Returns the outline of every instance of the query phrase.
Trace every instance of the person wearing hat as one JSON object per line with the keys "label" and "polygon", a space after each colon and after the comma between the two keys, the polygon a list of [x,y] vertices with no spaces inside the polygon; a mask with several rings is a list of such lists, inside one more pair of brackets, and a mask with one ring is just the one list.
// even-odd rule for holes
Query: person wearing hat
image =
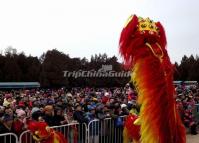
{"label": "person wearing hat", "polygon": [[96,117],[101,120],[104,119],[105,119],[106,116],[104,112],[104,105],[102,104],[98,104],[96,107]]}
{"label": "person wearing hat", "polygon": [[129,113],[129,111],[126,104],[121,104],[121,108],[123,116],[124,115],[128,115]]}
{"label": "person wearing hat", "polygon": [[84,142],[83,141],[85,138],[84,126],[82,124],[87,122],[86,117],[85,119],[84,112],[82,110],[82,106],[78,103],[76,103],[75,108],[75,112],[74,110],[73,117],[74,121],[76,121],[80,123],[79,133],[77,134],[81,135],[78,137],[80,138],[80,142]]}
{"label": "person wearing hat", "polygon": [[[91,131],[89,135],[90,137],[89,143],[94,143],[92,142],[97,143],[99,143],[99,124],[94,122],[92,122],[89,127],[90,127],[89,130]],[[89,113],[88,111],[86,114],[87,123],[89,123],[93,120],[98,119],[96,118],[95,109],[96,109],[95,106],[89,105],[88,108]]]}
{"label": "person wearing hat", "polygon": [[17,109],[16,112],[16,117],[18,117],[14,120],[13,127],[14,133],[18,135],[18,136],[25,130],[25,126],[24,122],[25,124],[26,112],[25,111],[21,109]]}
{"label": "person wearing hat", "polygon": [[13,101],[12,96],[11,94],[6,94],[4,99],[3,106],[5,106],[6,107],[11,105]]}
{"label": "person wearing hat", "polygon": [[10,133],[12,128],[13,122],[13,116],[11,116],[8,114],[4,114],[2,118],[2,123],[0,125],[0,134],[6,133]]}
{"label": "person wearing hat", "polygon": [[[0,126],[0,134],[11,133],[13,133],[13,122],[14,120],[13,115],[12,115],[5,113],[1,119]],[[0,137],[0,143],[2,140],[6,140],[8,143],[10,141],[11,143],[10,136],[5,137],[1,136],[3,137]],[[8,137],[10,138],[7,138]],[[13,139],[12,140],[13,142]]]}
{"label": "person wearing hat", "polygon": [[[33,110],[35,111],[31,111],[31,119],[35,121],[44,121],[43,117],[43,113],[39,110]],[[39,109],[39,108],[38,107],[38,109]]]}
{"label": "person wearing hat", "polygon": [[[11,133],[13,133],[13,116],[10,115],[5,113],[2,118],[2,121],[0,123],[0,134]],[[1,136],[0,138],[0,142],[4,143],[8,142],[11,143],[16,142],[14,137],[12,136]]]}
{"label": "person wearing hat", "polygon": [[88,123],[96,118],[95,111],[95,107],[91,105],[88,105],[88,112],[85,113],[85,117],[87,121],[87,123]]}
{"label": "person wearing hat", "polygon": [[107,92],[105,92],[104,96],[102,98],[102,103],[106,104],[109,100],[109,93]]}

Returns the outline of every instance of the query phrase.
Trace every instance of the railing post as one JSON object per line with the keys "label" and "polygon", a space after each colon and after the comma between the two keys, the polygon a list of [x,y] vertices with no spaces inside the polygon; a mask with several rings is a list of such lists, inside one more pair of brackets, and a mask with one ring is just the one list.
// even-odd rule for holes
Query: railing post
{"label": "railing post", "polygon": [[[16,134],[12,133],[3,133],[5,134],[0,134],[0,142],[7,143],[18,143],[19,140]],[[15,141],[15,142],[12,141],[16,140]],[[2,139],[2,137],[3,137],[3,138]]]}

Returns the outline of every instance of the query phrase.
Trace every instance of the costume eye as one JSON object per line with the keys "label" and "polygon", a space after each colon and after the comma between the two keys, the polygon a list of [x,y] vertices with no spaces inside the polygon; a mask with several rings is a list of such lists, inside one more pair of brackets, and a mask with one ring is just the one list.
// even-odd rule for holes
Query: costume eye
{"label": "costume eye", "polygon": [[144,28],[148,25],[145,24],[141,24],[141,27]]}
{"label": "costume eye", "polygon": [[152,30],[154,27],[153,25],[149,25],[149,26]]}

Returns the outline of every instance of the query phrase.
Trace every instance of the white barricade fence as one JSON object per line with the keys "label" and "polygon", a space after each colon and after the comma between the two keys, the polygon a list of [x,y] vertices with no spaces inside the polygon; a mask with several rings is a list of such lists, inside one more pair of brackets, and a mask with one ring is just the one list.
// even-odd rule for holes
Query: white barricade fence
{"label": "white barricade fence", "polygon": [[[97,119],[93,120],[87,124],[85,123],[81,124],[77,122],[74,122],[69,124],[58,126],[50,127],[57,131],[61,132],[64,136],[67,139],[68,143],[122,143],[123,141],[123,132],[124,124],[126,117],[127,116],[117,116],[119,117],[111,118],[106,118],[102,120]],[[11,133],[0,134],[0,143],[35,143],[35,142],[32,137],[32,134],[27,130],[22,133],[18,139],[17,134]],[[199,119],[199,104],[195,104],[195,115],[197,115],[197,119]]]}
{"label": "white barricade fence", "polygon": [[[69,124],[58,126],[56,126],[50,127],[57,131],[61,132],[64,136],[67,139],[68,143],[122,143],[123,141],[123,130],[125,119],[126,116],[118,116],[120,117],[112,118],[108,118],[101,120],[95,119],[97,120],[92,120],[88,125],[84,123],[82,124],[75,122]],[[12,133],[0,134],[0,142],[5,143],[37,143],[33,140],[31,132],[28,130],[22,133],[19,138],[18,138],[16,134]]]}
{"label": "white barricade fence", "polygon": [[120,116],[113,119],[114,118],[107,118],[103,120],[98,120],[98,119],[91,121],[88,125],[88,143],[122,143],[123,141],[123,130],[125,118],[127,116]]}
{"label": "white barricade fence", "polygon": [[81,124],[76,122],[74,123],[58,126],[51,127],[53,128],[53,129],[62,133],[66,139],[67,139],[68,143],[87,143],[87,125],[85,123]]}
{"label": "white barricade fence", "polygon": [[18,143],[18,138],[16,134],[12,133],[7,133],[3,134],[0,134],[0,142],[3,143]]}
{"label": "white barricade fence", "polygon": [[[68,143],[87,143],[87,127],[85,123],[84,124],[80,124],[76,122],[68,124],[65,125],[57,126],[50,127],[57,131],[62,133],[66,139],[67,139]],[[19,139],[19,143],[35,143],[35,141],[34,141],[30,132],[31,131],[25,131],[20,135]]]}
{"label": "white barricade fence", "polygon": [[193,114],[195,121],[199,123],[199,104],[195,104],[195,108],[194,109]]}
{"label": "white barricade fence", "polygon": [[28,129],[27,131],[25,131],[20,135],[19,139],[19,143],[35,143],[35,142],[32,137],[32,135]]}

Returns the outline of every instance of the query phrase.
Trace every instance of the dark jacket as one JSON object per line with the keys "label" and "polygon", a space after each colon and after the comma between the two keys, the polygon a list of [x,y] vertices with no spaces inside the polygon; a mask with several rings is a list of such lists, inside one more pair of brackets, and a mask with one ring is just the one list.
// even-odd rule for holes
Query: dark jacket
{"label": "dark jacket", "polygon": [[48,125],[51,126],[56,126],[56,121],[54,117],[54,116],[45,115],[43,118]]}
{"label": "dark jacket", "polygon": [[80,123],[85,123],[86,121],[85,116],[84,118],[84,113],[81,111],[75,111],[73,115],[73,119],[79,122]]}
{"label": "dark jacket", "polygon": [[[9,136],[0,136],[0,142],[5,143],[12,143],[16,142],[16,140],[14,136],[7,135]],[[0,123],[0,134],[11,133],[12,133],[12,129],[10,130],[7,128],[6,127],[3,123]]]}

